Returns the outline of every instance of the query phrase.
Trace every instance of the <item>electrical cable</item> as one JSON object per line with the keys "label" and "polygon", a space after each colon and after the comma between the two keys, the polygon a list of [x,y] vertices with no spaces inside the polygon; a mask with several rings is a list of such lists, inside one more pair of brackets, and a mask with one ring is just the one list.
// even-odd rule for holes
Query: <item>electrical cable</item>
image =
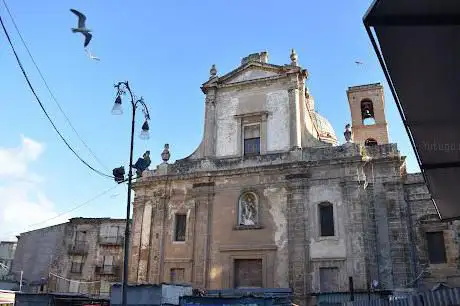
{"label": "electrical cable", "polygon": [[70,282],[72,282],[82,284],[88,284],[101,283],[101,280],[95,281],[83,281],[68,279],[64,277],[54,273],[50,272],[49,271],[49,275],[53,276],[60,279]]}
{"label": "electrical cable", "polygon": [[[28,228],[43,224],[47,222],[63,216],[80,208],[90,203],[106,194],[114,189],[118,187],[118,185],[116,185],[94,196],[88,200],[84,201],[84,202],[77,205],[72,208],[53,217],[33,224],[28,225],[27,228]],[[3,233],[3,235],[7,235],[17,232],[15,231],[11,231],[9,232]]]}
{"label": "electrical cable", "polygon": [[30,89],[34,95],[42,110],[45,114],[47,118],[59,136],[66,145],[79,160],[90,169],[96,173],[102,176],[113,179],[114,177],[106,174],[98,170],[93,167],[82,158],[78,154],[70,145],[58,129],[47,112],[37,94],[34,89],[22,64],[17,54],[8,32],[4,24],[2,17],[0,15],[0,22],[2,26],[4,32],[11,47],[16,59],[19,66],[25,78]]}
{"label": "electrical cable", "polygon": [[5,0],[2,0],[8,14],[9,15],[13,25],[15,28],[28,54],[39,74],[41,78],[51,97],[68,123],[71,128],[85,147],[94,158],[102,167],[108,171],[108,169],[95,154],[79,134],[62,108],[54,94],[50,88],[35,60],[30,51],[17,25],[7,4]]}

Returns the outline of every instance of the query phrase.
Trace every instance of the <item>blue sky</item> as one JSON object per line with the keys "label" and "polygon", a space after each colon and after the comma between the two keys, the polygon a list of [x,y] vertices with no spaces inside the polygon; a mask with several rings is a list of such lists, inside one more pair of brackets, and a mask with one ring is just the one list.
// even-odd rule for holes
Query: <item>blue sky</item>
{"label": "blue sky", "polygon": [[[118,81],[128,80],[136,94],[143,97],[151,109],[150,140],[135,139],[135,157],[149,149],[152,154],[152,164],[158,164],[164,143],[169,143],[173,160],[185,157],[195,150],[202,138],[204,101],[200,85],[208,79],[210,65],[216,64],[219,75],[225,74],[238,66],[241,58],[253,52],[268,51],[270,63],[283,64],[289,63],[290,48],[296,48],[301,65],[311,73],[308,84],[320,113],[329,119],[341,141],[344,125],[351,121],[345,90],[350,86],[383,81],[386,91],[386,111],[391,141],[397,143],[401,152],[408,157],[407,162],[410,173],[419,170],[395,105],[362,23],[362,17],[372,1],[354,0],[291,1],[285,2],[272,0],[194,1],[111,1],[109,6],[106,1],[45,1],[8,0],[8,4],[27,44],[53,92],[78,132],[109,170],[102,168],[88,152],[68,125],[47,91],[19,39],[4,6],[0,3],[0,12],[31,80],[45,106],[61,131],[83,158],[99,169],[110,173],[112,168],[127,164],[129,149],[129,109],[126,103],[124,116],[114,116],[110,113],[115,94],[113,84]],[[15,196],[8,196],[19,211],[29,211],[29,215],[17,216],[0,209],[0,219],[9,219],[0,229],[0,239],[14,231],[31,230],[27,225],[68,210],[114,185],[112,181],[99,176],[85,168],[65,146],[47,121],[26,84],[2,32],[0,40],[0,58],[2,93],[0,129],[0,149],[15,152],[12,157],[24,156],[19,162],[27,164],[21,175],[4,172],[0,177],[0,194],[19,192],[25,206],[20,209]],[[126,187],[119,186],[104,196],[62,217],[74,216],[123,217],[126,197]],[[88,16],[87,24],[95,33],[89,49],[102,61],[91,61],[84,55],[82,36],[70,32],[77,19],[69,8],[77,8]],[[40,178],[23,192],[24,176]],[[19,155],[28,148],[35,152]],[[356,66],[355,60],[363,61],[364,65]],[[143,121],[139,115],[137,132]],[[41,213],[41,204],[46,206]]]}

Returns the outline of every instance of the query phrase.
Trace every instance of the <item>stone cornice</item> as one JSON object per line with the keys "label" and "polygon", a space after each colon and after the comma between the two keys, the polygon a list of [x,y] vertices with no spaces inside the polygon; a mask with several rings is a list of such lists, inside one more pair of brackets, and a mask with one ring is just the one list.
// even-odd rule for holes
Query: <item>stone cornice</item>
{"label": "stone cornice", "polygon": [[[206,94],[210,88],[222,88],[243,87],[257,83],[266,82],[268,85],[275,81],[281,79],[286,78],[290,75],[295,74],[301,74],[304,78],[308,77],[308,73],[307,70],[300,67],[287,65],[283,66],[275,65],[266,63],[254,62],[250,62],[244,65],[243,65],[221,77],[213,78],[206,82],[201,86],[202,91]],[[229,83],[225,83],[238,75],[244,71],[249,69],[252,67],[256,67],[260,70],[268,71],[278,73],[274,76],[252,79],[239,82]]]}
{"label": "stone cornice", "polygon": [[[146,177],[141,181],[137,181],[134,185],[133,183],[134,188],[139,188],[144,186],[148,186],[160,184],[164,184],[166,180],[170,181],[177,180],[187,180],[213,177],[234,176],[249,174],[260,173],[266,174],[285,173],[287,175],[292,174],[292,171],[297,171],[301,169],[306,169],[314,167],[318,167],[331,165],[330,161],[327,160],[323,161],[295,161],[287,163],[274,164],[256,165],[252,166],[227,169],[217,169],[206,171],[199,171],[181,174],[173,173],[167,175]],[[362,163],[361,159],[353,161],[357,163]],[[353,160],[347,161],[347,165],[348,167]]]}
{"label": "stone cornice", "polygon": [[274,251],[278,250],[276,245],[258,244],[246,244],[244,245],[220,245],[219,250],[220,252],[224,252],[245,251],[255,251],[270,250]]}

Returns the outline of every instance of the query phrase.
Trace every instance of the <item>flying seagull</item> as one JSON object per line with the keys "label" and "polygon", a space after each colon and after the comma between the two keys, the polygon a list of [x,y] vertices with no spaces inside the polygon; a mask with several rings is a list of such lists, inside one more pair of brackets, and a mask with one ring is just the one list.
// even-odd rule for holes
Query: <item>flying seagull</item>
{"label": "flying seagull", "polygon": [[75,14],[78,18],[78,28],[73,28],[70,30],[74,33],[81,33],[85,36],[84,47],[86,48],[90,42],[92,38],[91,30],[86,28],[85,21],[86,23],[86,16],[80,12],[74,9],[70,9],[71,12]]}
{"label": "flying seagull", "polygon": [[364,63],[360,61],[355,61],[355,64],[360,65],[362,65]]}
{"label": "flying seagull", "polygon": [[91,54],[91,52],[86,48],[85,47],[85,52],[86,52],[89,58],[97,61],[101,61],[99,60],[101,59]]}

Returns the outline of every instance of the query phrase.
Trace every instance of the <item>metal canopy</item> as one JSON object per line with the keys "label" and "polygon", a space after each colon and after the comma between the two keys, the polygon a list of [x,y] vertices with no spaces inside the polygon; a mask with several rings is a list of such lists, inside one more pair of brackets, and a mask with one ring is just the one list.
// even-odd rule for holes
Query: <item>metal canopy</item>
{"label": "metal canopy", "polygon": [[460,219],[460,11],[460,0],[375,0],[364,17],[363,21],[387,80],[409,137],[435,206],[441,219],[446,220]]}

